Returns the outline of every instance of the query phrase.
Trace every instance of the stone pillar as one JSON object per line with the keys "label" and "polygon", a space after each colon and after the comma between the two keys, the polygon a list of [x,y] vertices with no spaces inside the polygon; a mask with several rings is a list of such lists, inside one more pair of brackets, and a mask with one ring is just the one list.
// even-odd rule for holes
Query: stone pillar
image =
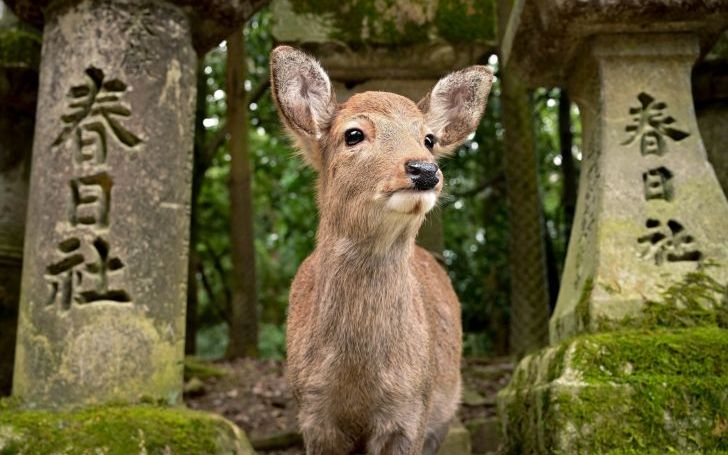
{"label": "stone pillar", "polygon": [[14,359],[19,295],[22,264],[22,253],[33,130],[33,122],[37,89],[37,69],[40,53],[40,34],[20,23],[11,12],[0,2],[0,60],[0,396],[10,394]]}
{"label": "stone pillar", "polygon": [[[673,312],[675,317],[686,309],[674,302],[673,308],[655,306],[666,303],[666,291],[687,285],[690,280],[723,284],[728,283],[728,225],[719,220],[728,220],[728,203],[708,162],[694,113],[690,78],[692,66],[699,54],[698,37],[688,34],[655,34],[648,40],[638,35],[600,36],[592,40],[569,85],[582,114],[584,153],[576,214],[557,307],[551,321],[552,341],[556,342],[585,331],[600,331],[654,316],[653,311]],[[697,303],[700,310],[716,312],[722,295],[707,286]]]}
{"label": "stone pillar", "polygon": [[27,254],[24,263],[13,394],[27,404],[48,406],[97,403],[110,401],[133,402],[145,397],[172,403],[180,401],[183,360],[187,259],[196,61],[187,14],[172,4],[147,0],[113,1],[88,0],[69,5],[55,3],[46,10],[38,103],[25,246]]}
{"label": "stone pillar", "polygon": [[707,49],[728,21],[728,4],[654,2],[651,7],[612,3],[585,3],[577,0],[533,2],[516,0],[502,44],[506,68],[515,67],[528,77],[531,85],[563,85],[573,94],[581,112],[584,150],[576,212],[558,303],[551,320],[551,346],[521,360],[509,385],[499,395],[499,412],[504,422],[505,454],[602,453],[614,451],[703,452],[724,448],[724,432],[716,427],[728,406],[725,385],[728,380],[728,301],[728,203],[707,160],[695,114],[691,90],[691,69],[702,49]]}
{"label": "stone pillar", "polygon": [[77,406],[107,402],[137,402],[143,399],[173,403],[181,401],[187,268],[197,56],[221,41],[259,10],[264,0],[221,1],[153,0],[5,0],[22,19],[44,28],[42,56],[25,244],[26,257],[24,261],[13,389],[13,394],[27,407]]}

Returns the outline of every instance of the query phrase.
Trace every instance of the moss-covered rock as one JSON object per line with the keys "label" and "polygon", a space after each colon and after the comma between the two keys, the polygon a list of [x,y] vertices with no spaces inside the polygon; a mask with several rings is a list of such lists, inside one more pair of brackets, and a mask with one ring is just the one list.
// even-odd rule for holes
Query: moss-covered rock
{"label": "moss-covered rock", "polygon": [[582,454],[603,453],[623,454],[664,453],[728,453],[728,331],[715,327],[685,329],[626,331],[577,337],[523,359],[514,373],[512,383],[499,394],[499,410],[504,422],[506,453],[515,454],[578,453]]}
{"label": "moss-covered rock", "polygon": [[161,407],[149,405],[129,406],[106,406],[73,411],[45,411],[20,409],[12,402],[8,400],[0,402],[0,455],[27,454],[107,454],[111,455],[150,454],[229,454],[250,455],[254,453],[243,432],[232,423],[216,415],[179,408]]}

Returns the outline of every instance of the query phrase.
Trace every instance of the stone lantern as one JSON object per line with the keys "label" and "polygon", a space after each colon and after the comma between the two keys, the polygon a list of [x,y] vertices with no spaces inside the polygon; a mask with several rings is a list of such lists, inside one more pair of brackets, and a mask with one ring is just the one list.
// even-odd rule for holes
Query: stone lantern
{"label": "stone lantern", "polygon": [[7,2],[20,17],[43,28],[42,56],[29,197],[13,395],[27,407],[51,407],[148,400],[173,404],[181,401],[187,268],[197,56],[226,37],[265,2],[226,1],[84,0],[65,2],[16,0]]}
{"label": "stone lantern", "polygon": [[707,158],[696,120],[691,89],[691,67],[728,24],[728,3],[720,1],[692,1],[586,2],[575,0],[515,0],[502,41],[502,54],[506,70],[517,71],[533,86],[566,86],[581,110],[584,151],[576,213],[557,305],[550,322],[551,346],[521,360],[510,385],[499,396],[506,437],[506,453],[601,453],[621,449],[641,449],[690,451],[718,449],[724,436],[728,350],[726,287],[728,280],[728,204]]}

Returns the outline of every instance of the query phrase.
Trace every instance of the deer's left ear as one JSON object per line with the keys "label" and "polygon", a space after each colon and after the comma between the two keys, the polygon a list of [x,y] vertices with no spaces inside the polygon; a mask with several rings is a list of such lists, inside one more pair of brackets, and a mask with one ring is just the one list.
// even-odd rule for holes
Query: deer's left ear
{"label": "deer's left ear", "polygon": [[434,151],[437,155],[451,152],[465,140],[476,129],[485,109],[488,95],[492,84],[493,74],[489,67],[483,66],[472,66],[452,73],[439,80],[432,90],[419,101],[418,106],[425,116],[425,122],[432,131],[436,139]]}

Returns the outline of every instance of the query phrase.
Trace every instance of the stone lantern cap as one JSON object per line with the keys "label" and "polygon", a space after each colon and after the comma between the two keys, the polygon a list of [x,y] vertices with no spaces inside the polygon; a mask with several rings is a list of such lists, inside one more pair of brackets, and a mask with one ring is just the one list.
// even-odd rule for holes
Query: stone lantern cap
{"label": "stone lantern cap", "polygon": [[[223,40],[238,27],[246,21],[259,9],[265,4],[267,0],[166,0],[170,3],[177,5],[187,12],[191,19],[194,46],[198,53],[202,54],[216,45]],[[44,22],[44,12],[50,4],[58,5],[62,1],[46,0],[5,0],[6,4],[22,19],[40,28]],[[67,0],[63,3],[72,4],[76,1]]]}
{"label": "stone lantern cap", "polygon": [[728,27],[728,2],[720,0],[515,0],[501,41],[502,61],[505,66],[514,65],[522,69],[529,84],[544,86],[564,85],[573,60],[579,49],[590,36],[602,34],[693,32],[698,35],[701,48],[706,53],[724,28]]}
{"label": "stone lantern cap", "polygon": [[437,78],[454,69],[478,62],[495,49],[495,6],[493,0],[452,0],[446,1],[424,0],[394,0],[387,2],[376,0],[272,0],[271,7],[273,22],[272,35],[277,42],[297,46],[317,56],[333,80],[360,81],[374,78],[425,79]]}

